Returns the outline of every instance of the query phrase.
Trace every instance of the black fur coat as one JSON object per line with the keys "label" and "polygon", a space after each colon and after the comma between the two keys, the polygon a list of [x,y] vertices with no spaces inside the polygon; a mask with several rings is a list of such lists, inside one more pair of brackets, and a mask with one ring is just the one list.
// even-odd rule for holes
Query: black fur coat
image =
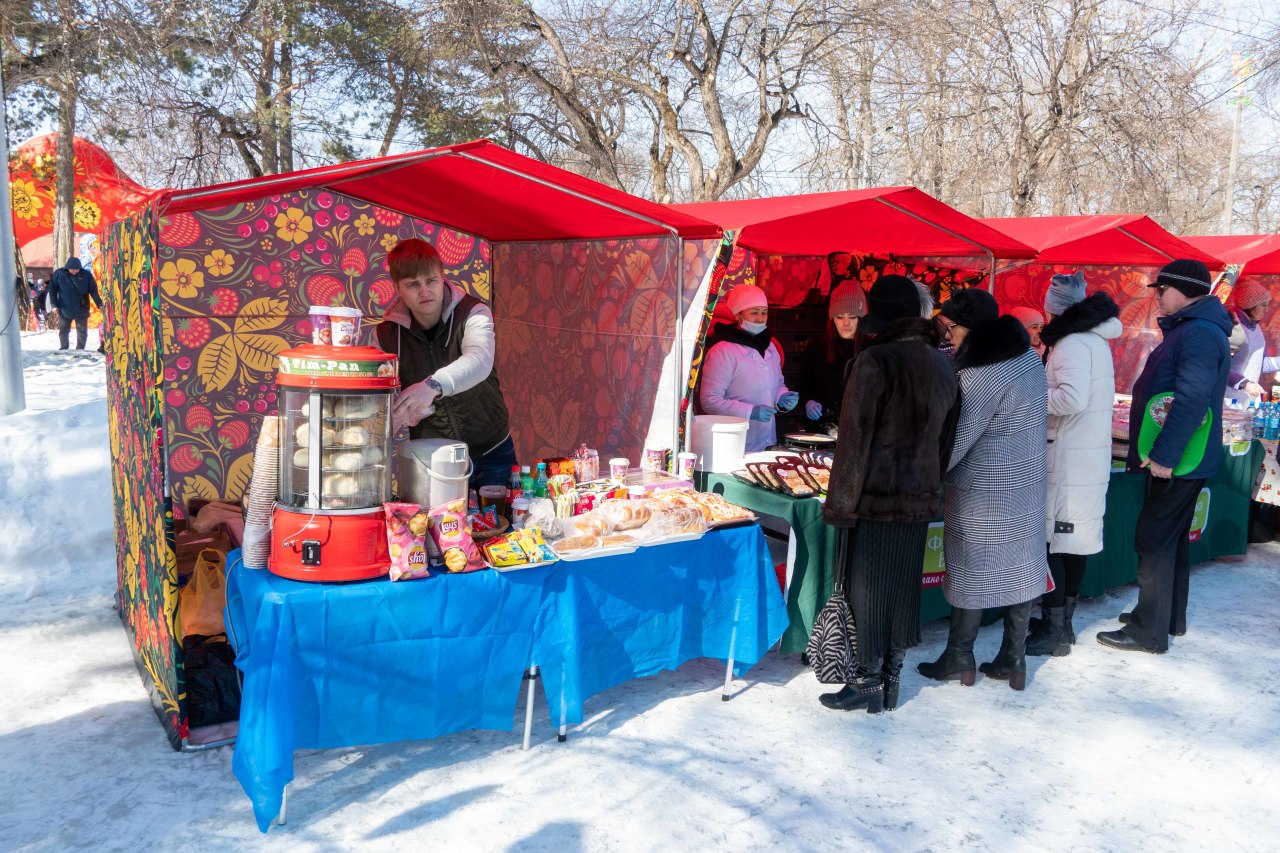
{"label": "black fur coat", "polygon": [[873,340],[854,363],[845,392],[829,492],[823,513],[826,521],[835,526],[854,527],[859,519],[902,522],[927,521],[941,516],[943,479],[952,449],[960,407],[958,384],[952,362],[938,350],[939,330],[933,321],[910,317],[892,324]]}

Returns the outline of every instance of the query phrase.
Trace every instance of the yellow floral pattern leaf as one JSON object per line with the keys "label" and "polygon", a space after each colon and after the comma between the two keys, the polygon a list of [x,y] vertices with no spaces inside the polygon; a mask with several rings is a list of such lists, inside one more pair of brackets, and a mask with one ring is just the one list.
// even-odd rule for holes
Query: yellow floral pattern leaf
{"label": "yellow floral pattern leaf", "polygon": [[230,502],[239,502],[248,491],[253,469],[253,453],[249,452],[239,457],[229,466],[225,478],[223,499]]}
{"label": "yellow floral pattern leaf", "polygon": [[233,335],[225,334],[214,339],[204,346],[200,353],[198,364],[198,374],[207,391],[220,391],[226,387],[234,377],[238,362]]}
{"label": "yellow floral pattern leaf", "polygon": [[182,482],[184,500],[189,503],[194,498],[200,498],[210,500],[217,500],[221,498],[216,487],[205,476],[196,474],[185,477]]}
{"label": "yellow floral pattern leaf", "polygon": [[274,335],[256,334],[236,334],[232,336],[235,342],[235,352],[246,367],[254,371],[271,374],[278,367],[277,359],[278,354],[289,346],[283,338]]}
{"label": "yellow floral pattern leaf", "polygon": [[286,320],[288,309],[287,300],[268,297],[262,297],[251,301],[244,306],[236,317],[233,330],[237,335],[264,331],[277,328]]}

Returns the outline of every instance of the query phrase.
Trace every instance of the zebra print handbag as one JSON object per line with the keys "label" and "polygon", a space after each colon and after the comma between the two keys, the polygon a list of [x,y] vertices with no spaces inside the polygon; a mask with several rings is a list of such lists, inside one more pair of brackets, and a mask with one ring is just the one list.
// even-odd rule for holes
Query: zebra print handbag
{"label": "zebra print handbag", "polygon": [[837,542],[836,577],[832,594],[815,619],[813,630],[806,648],[806,654],[819,682],[823,684],[851,684],[856,682],[858,669],[856,660],[857,640],[855,623],[844,592],[845,559],[848,531],[842,528],[838,532]]}

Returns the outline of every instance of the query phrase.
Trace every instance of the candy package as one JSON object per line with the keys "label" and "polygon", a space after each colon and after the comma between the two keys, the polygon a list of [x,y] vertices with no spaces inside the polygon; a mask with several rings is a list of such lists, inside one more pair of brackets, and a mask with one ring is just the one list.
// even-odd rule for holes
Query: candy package
{"label": "candy package", "polygon": [[428,577],[430,573],[426,541],[429,525],[429,515],[419,504],[389,502],[384,505],[387,538],[391,563],[389,575],[391,581]]}
{"label": "candy package", "polygon": [[489,564],[498,568],[506,568],[521,565],[528,565],[557,560],[556,555],[547,544],[537,528],[526,528],[504,535],[495,537],[484,544],[484,552]]}
{"label": "candy package", "polygon": [[472,537],[467,524],[465,500],[459,499],[431,508],[429,512],[431,537],[440,551],[446,569],[452,573],[467,572],[486,568],[484,561]]}

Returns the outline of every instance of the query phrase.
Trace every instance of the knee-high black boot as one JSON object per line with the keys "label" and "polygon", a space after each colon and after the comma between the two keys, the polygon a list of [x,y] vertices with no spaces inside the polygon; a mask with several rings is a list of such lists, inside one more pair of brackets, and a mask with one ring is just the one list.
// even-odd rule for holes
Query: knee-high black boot
{"label": "knee-high black boot", "polygon": [[1039,629],[1033,629],[1026,641],[1025,654],[1032,656],[1065,656],[1070,654],[1071,646],[1066,632],[1065,621],[1065,607],[1049,607],[1045,609],[1046,617],[1040,624]]}
{"label": "knee-high black boot", "polygon": [[958,678],[964,686],[972,686],[976,678],[976,663],[973,653],[973,645],[979,629],[983,610],[977,609],[952,608],[947,647],[937,661],[919,663],[917,669],[923,676],[936,680],[949,680]]}
{"label": "knee-high black boot", "polygon": [[891,711],[896,709],[899,695],[900,675],[904,664],[906,649],[890,649],[886,654],[882,668],[882,676],[884,697],[883,702],[885,710]]}
{"label": "knee-high black boot", "polygon": [[1073,646],[1076,642],[1076,636],[1072,620],[1076,606],[1077,598],[1069,596],[1064,599],[1064,627],[1068,642]]}
{"label": "knee-high black boot", "polygon": [[1032,603],[1027,602],[1022,604],[1010,606],[1006,611],[1004,625],[1004,634],[1000,650],[994,660],[979,667],[980,671],[989,677],[1001,680],[1008,680],[1013,690],[1025,690],[1026,678],[1026,662],[1025,651],[1027,636],[1027,625],[1029,621]]}

